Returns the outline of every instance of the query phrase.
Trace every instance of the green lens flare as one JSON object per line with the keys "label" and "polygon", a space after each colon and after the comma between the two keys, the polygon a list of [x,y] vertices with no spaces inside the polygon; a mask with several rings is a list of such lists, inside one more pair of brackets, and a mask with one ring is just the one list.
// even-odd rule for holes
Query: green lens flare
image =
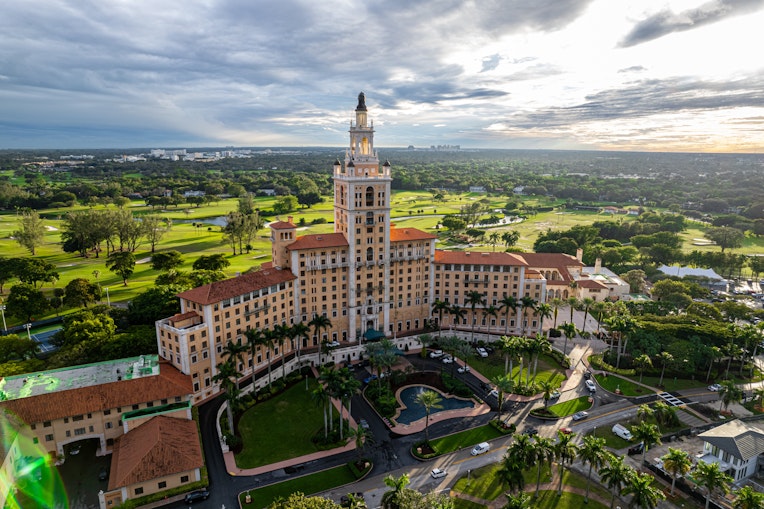
{"label": "green lens flare", "polygon": [[0,500],[4,509],[69,509],[69,502],[61,478],[54,464],[56,458],[34,442],[34,436],[30,429],[16,417],[5,412],[0,412],[0,450],[3,462],[0,471]]}

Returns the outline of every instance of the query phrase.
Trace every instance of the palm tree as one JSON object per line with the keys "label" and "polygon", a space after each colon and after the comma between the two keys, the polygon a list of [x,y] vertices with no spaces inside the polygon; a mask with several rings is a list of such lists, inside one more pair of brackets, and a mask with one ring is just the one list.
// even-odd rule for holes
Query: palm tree
{"label": "palm tree", "polygon": [[553,317],[554,319],[553,328],[557,329],[557,324],[558,314],[559,308],[563,306],[565,302],[561,299],[556,297],[550,300],[550,304],[553,310]]}
{"label": "palm tree", "polygon": [[512,336],[502,336],[500,339],[500,348],[504,354],[505,360],[505,375],[510,374],[510,378],[513,370],[513,362],[518,352],[518,342],[516,337]]}
{"label": "palm tree", "polygon": [[[241,343],[241,338],[235,343],[230,339],[222,351],[221,356],[233,364],[238,374],[238,367],[242,360],[243,354],[247,351],[247,347]],[[242,375],[239,373],[236,378],[236,389],[239,389],[238,377]]]}
{"label": "palm tree", "polygon": [[524,362],[527,357],[529,350],[529,339],[523,336],[521,336],[516,338],[517,344],[517,352],[519,360],[518,382],[522,382],[522,377]]}
{"label": "palm tree", "polygon": [[637,425],[631,427],[631,431],[635,439],[643,442],[643,447],[642,464],[644,464],[646,454],[650,446],[654,444],[661,445],[661,439],[660,441],[661,433],[657,426],[657,425],[642,421]]}
{"label": "palm tree", "polygon": [[600,330],[600,326],[602,319],[603,314],[607,311],[608,307],[608,303],[605,301],[597,301],[591,305],[591,309],[592,315],[596,314],[597,318],[597,333],[599,336]]}
{"label": "palm tree", "polygon": [[742,399],[742,390],[734,384],[734,381],[726,380],[721,383],[721,387],[718,393],[720,400],[720,412],[723,405],[725,412],[731,403],[735,402],[736,403]]}
{"label": "palm tree", "polygon": [[540,354],[549,354],[552,350],[551,343],[544,337],[540,337],[536,336],[532,341],[534,342],[534,362],[533,375],[535,379],[537,373],[538,361]]}
{"label": "palm tree", "polygon": [[500,309],[492,305],[488,305],[490,306],[485,307],[483,311],[489,335],[491,326],[490,322],[489,317],[497,318]]}
{"label": "palm tree", "polygon": [[652,367],[652,362],[650,358],[647,354],[642,354],[636,358],[632,361],[640,372],[640,377],[639,382],[641,383],[643,378],[644,370],[648,368]]}
{"label": "palm tree", "polygon": [[507,502],[502,509],[527,509],[531,507],[531,498],[525,493],[519,493],[515,495],[508,493],[504,493],[507,498]]}
{"label": "palm tree", "polygon": [[670,352],[663,351],[657,355],[656,359],[661,363],[662,369],[660,378],[658,386],[663,388],[663,382],[666,366],[674,360],[673,356]]}
{"label": "palm tree", "polygon": [[706,500],[705,509],[709,507],[711,495],[717,490],[724,494],[730,493],[728,484],[733,483],[733,478],[721,471],[718,463],[707,463],[700,461],[697,465],[694,471],[693,476],[696,480],[698,484],[706,489]]}
{"label": "palm tree", "polygon": [[652,407],[647,404],[641,404],[638,408],[637,413],[637,417],[642,421],[644,421],[653,416],[654,416],[655,412]]}
{"label": "palm tree", "polygon": [[734,509],[760,509],[764,508],[764,493],[759,493],[750,486],[746,486],[735,492],[736,498],[733,504]]}
{"label": "palm tree", "polygon": [[426,415],[425,430],[425,443],[429,443],[429,417],[432,409],[442,409],[443,407],[440,403],[442,402],[442,398],[437,392],[430,390],[425,390],[416,395],[415,402],[421,406],[424,407]]}
{"label": "palm tree", "polygon": [[281,352],[281,359],[282,379],[286,378],[285,357],[285,350],[284,345],[287,339],[291,337],[291,327],[286,324],[277,324],[273,326],[274,338],[279,347],[279,351]]}
{"label": "palm tree", "polygon": [[[322,314],[320,315],[316,313],[312,319],[308,323],[309,326],[313,327],[314,331],[314,341],[320,341],[320,336],[321,330],[325,332],[332,326],[330,319],[326,316]],[[321,364],[320,359],[319,360],[319,364]]]}
{"label": "palm tree", "polygon": [[438,320],[439,332],[439,339],[442,335],[443,323],[443,316],[444,312],[448,312],[450,307],[449,303],[438,299],[436,299],[433,304],[433,311],[438,313],[439,321]]}
{"label": "palm tree", "polygon": [[389,474],[384,480],[385,485],[392,489],[383,494],[381,501],[383,509],[401,509],[401,503],[405,494],[408,489],[407,486],[410,481],[408,475],[404,473],[400,477],[396,478]]}
{"label": "palm tree", "polygon": [[706,352],[707,357],[709,360],[709,368],[707,373],[706,382],[709,382],[711,372],[714,365],[717,360],[722,358],[723,354],[720,348],[716,346],[711,346],[713,347],[708,348]]}
{"label": "palm tree", "polygon": [[[528,451],[520,449],[513,451],[511,446],[502,459],[502,466],[496,474],[502,485],[506,485],[510,491],[523,491],[525,484],[523,472],[527,468],[527,463],[522,455]],[[526,435],[515,435],[516,440],[520,438],[525,439],[525,447],[533,449]],[[516,441],[513,446],[517,444]]]}
{"label": "palm tree", "polygon": [[534,443],[533,459],[537,464],[537,484],[535,494],[537,496],[540,489],[540,483],[542,466],[546,464],[550,465],[554,458],[554,444],[549,438],[539,437],[538,435],[534,437],[535,442]]}
{"label": "palm tree", "polygon": [[544,408],[547,408],[549,400],[551,399],[551,395],[553,391],[557,388],[551,381],[547,380],[542,380],[544,381],[539,382],[538,387],[540,388],[544,402]]}
{"label": "palm tree", "polygon": [[[616,368],[620,368],[620,360],[622,353],[625,349],[628,342],[628,335],[636,329],[636,324],[632,318],[627,314],[619,313],[606,320],[606,325],[613,335],[618,337],[618,344]],[[622,340],[624,344],[622,349]]]}
{"label": "palm tree", "polygon": [[607,465],[598,471],[601,480],[611,491],[612,495],[610,509],[613,509],[616,494],[621,492],[622,488],[628,483],[630,479],[635,473],[633,469],[624,463],[624,458],[621,456],[616,456],[607,452]]}
{"label": "palm tree", "polygon": [[256,352],[260,345],[262,345],[264,340],[263,336],[264,334],[261,329],[248,329],[245,333],[247,340],[247,344],[251,356],[252,368],[252,383],[254,384],[255,380]]}
{"label": "palm tree", "polygon": [[471,343],[475,344],[474,337],[474,333],[476,318],[476,308],[478,305],[483,306],[487,303],[484,296],[482,293],[473,290],[467,293],[465,297],[465,303],[471,307],[472,314],[471,315]]}
{"label": "palm tree", "polygon": [[330,400],[328,392],[323,384],[319,383],[316,388],[312,391],[311,395],[311,399],[315,402],[316,406],[321,406],[323,411],[324,425],[324,438],[326,439],[328,436],[328,422],[327,413],[328,405],[331,405]]}
{"label": "palm tree", "polygon": [[492,251],[496,252],[495,251],[495,248],[498,243],[500,238],[500,234],[497,232],[492,232],[488,237],[488,241],[489,243],[492,247]]}
{"label": "palm tree", "polygon": [[589,297],[585,297],[581,302],[581,306],[583,307],[584,313],[584,317],[583,326],[581,330],[583,335],[585,332],[586,326],[586,322],[588,317],[591,306],[596,302],[593,298]]}
{"label": "palm tree", "polygon": [[260,339],[261,343],[265,348],[265,354],[267,362],[268,382],[269,387],[272,383],[272,377],[271,373],[272,369],[272,357],[271,353],[273,349],[274,345],[275,335],[273,330],[267,329],[262,330],[262,335]]}
{"label": "palm tree", "polygon": [[546,303],[537,304],[536,311],[539,317],[539,324],[538,335],[543,336],[543,325],[545,319],[551,318],[552,314],[552,306]]}
{"label": "palm tree", "polygon": [[303,340],[306,340],[306,346],[307,344],[307,340],[309,337],[310,328],[303,322],[301,321],[292,326],[291,331],[291,336],[297,344],[296,350],[297,354],[297,360],[299,365],[300,361],[300,354],[302,346]]}
{"label": "palm tree", "polygon": [[241,375],[236,368],[235,364],[230,360],[217,365],[217,372],[212,379],[215,382],[220,382],[226,394],[225,398],[228,402],[227,409],[228,424],[230,433],[234,435],[234,424],[233,407],[238,398],[239,394],[238,385],[234,382]]}
{"label": "palm tree", "polygon": [[559,470],[559,476],[558,495],[562,495],[562,480],[565,463],[572,463],[577,454],[577,446],[572,442],[573,434],[565,434],[558,430],[558,441],[554,446],[555,458],[557,459]]}
{"label": "palm tree", "polygon": [[346,367],[339,370],[340,376],[339,393],[340,391],[340,438],[343,439],[343,417],[342,413],[343,405],[343,400],[346,401],[346,405],[348,417],[350,417],[352,409],[352,397],[358,393],[362,383],[356,379],[353,373]]}
{"label": "palm tree", "polygon": [[652,486],[655,479],[652,475],[637,473],[630,478],[622,493],[626,495],[631,494],[633,497],[629,506],[630,508],[649,509],[654,509],[661,500],[665,500],[665,495],[658,489]]}
{"label": "palm tree", "polygon": [[578,330],[572,322],[565,322],[559,327],[565,337],[565,340],[563,350],[563,354],[567,356],[567,344],[568,340],[576,336]]}
{"label": "palm tree", "polygon": [[505,394],[511,392],[514,386],[511,376],[503,375],[496,375],[490,380],[496,387],[498,394],[498,400],[497,421],[501,421],[502,410]]}
{"label": "palm tree", "polygon": [[452,305],[448,311],[452,316],[452,325],[456,326],[465,318],[466,314],[466,310],[456,304]]}
{"label": "palm tree", "polygon": [[527,295],[525,295],[520,299],[521,317],[521,335],[523,335],[525,331],[525,324],[526,320],[525,318],[526,310],[530,309],[532,312],[535,311],[538,301]]}
{"label": "palm tree", "polygon": [[764,387],[759,387],[753,391],[755,396],[757,397],[759,410],[764,410]]}
{"label": "palm tree", "polygon": [[579,455],[584,464],[589,463],[589,468],[587,478],[587,486],[586,490],[585,503],[588,503],[590,490],[591,474],[593,468],[599,469],[605,461],[605,439],[596,437],[593,435],[586,435],[583,440],[583,444],[579,450]]}
{"label": "palm tree", "polygon": [[355,447],[358,457],[358,463],[362,460],[363,451],[366,445],[374,442],[373,434],[366,430],[361,426],[359,425],[349,433],[349,437],[354,441]]}
{"label": "palm tree", "polygon": [[692,469],[692,462],[687,452],[683,450],[669,447],[669,453],[662,457],[664,469],[672,476],[672,484],[670,494],[672,496],[674,495],[675,483],[677,478],[685,475]]}
{"label": "palm tree", "polygon": [[499,302],[499,309],[504,310],[506,314],[505,323],[505,335],[509,335],[510,313],[516,310],[519,305],[517,298],[511,295],[505,295]]}
{"label": "palm tree", "polygon": [[[566,299],[570,312],[570,318],[569,322],[574,323],[573,317],[574,311],[580,307],[580,302],[578,298],[574,296],[571,296]],[[572,281],[571,288],[577,288],[577,283]]]}

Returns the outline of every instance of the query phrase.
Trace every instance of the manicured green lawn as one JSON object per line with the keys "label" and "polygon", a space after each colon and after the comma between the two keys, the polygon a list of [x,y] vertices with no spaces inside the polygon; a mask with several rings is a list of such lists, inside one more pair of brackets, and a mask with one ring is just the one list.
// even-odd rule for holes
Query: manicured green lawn
{"label": "manicured green lawn", "polygon": [[476,503],[469,500],[458,498],[453,498],[454,509],[483,509],[487,506],[480,504]]}
{"label": "manicured green lawn", "polygon": [[[670,391],[683,390],[697,388],[705,388],[709,383],[705,382],[705,375],[704,373],[700,380],[694,380],[670,377],[668,375],[664,376],[663,383],[663,388],[660,390]],[[658,384],[660,380],[660,376],[654,376],[644,375],[642,382],[643,384],[658,388]],[[631,378],[637,382],[639,379],[638,375]]]}
{"label": "manicured green lawn", "polygon": [[462,448],[474,446],[479,443],[503,436],[498,430],[489,425],[485,425],[479,427],[470,429],[430,441],[430,444],[438,454],[444,454],[452,452]]}
{"label": "manicured green lawn", "polygon": [[[634,445],[634,442],[630,442],[619,437],[612,432],[612,426],[601,426],[593,429],[589,434],[605,439],[605,445],[611,449],[618,450]],[[630,425],[623,423],[628,429]]]}
{"label": "manicured green lawn", "polygon": [[334,468],[256,489],[248,491],[253,501],[249,504],[244,503],[246,492],[242,492],[239,496],[241,507],[247,509],[260,509],[265,508],[275,500],[281,497],[286,497],[296,492],[301,492],[307,495],[324,491],[353,482],[357,479],[346,464]]}
{"label": "manicured green lawn", "polygon": [[617,388],[623,396],[640,396],[652,393],[656,392],[655,391],[631,382],[630,380],[613,375],[607,376],[603,374],[595,374],[594,376],[598,384],[603,388],[611,392],[616,392]]}
{"label": "manicured green lawn", "polygon": [[562,402],[549,406],[548,410],[559,417],[564,417],[572,415],[579,411],[588,410],[593,405],[589,401],[589,396],[583,396],[578,398]]}
{"label": "manicured green lawn", "polygon": [[[565,371],[555,360],[548,356],[542,354],[539,359],[536,376],[531,375],[531,382],[540,382],[549,380],[554,386],[559,387],[566,378]],[[469,363],[472,369],[477,371],[490,380],[497,376],[503,376],[505,367],[504,357],[500,353],[496,352],[486,358],[476,357],[471,359]],[[512,372],[515,381],[518,381],[519,369],[519,364],[515,361]],[[522,380],[525,381],[527,374],[527,363],[523,370]]]}
{"label": "manicured green lawn", "polygon": [[316,381],[310,377],[308,390],[306,391],[304,382],[299,382],[280,395],[271,399],[257,404],[245,412],[239,422],[239,431],[244,444],[242,451],[235,456],[237,466],[241,468],[253,468],[319,451],[310,439],[323,428],[323,413],[311,399],[311,392],[316,386]]}

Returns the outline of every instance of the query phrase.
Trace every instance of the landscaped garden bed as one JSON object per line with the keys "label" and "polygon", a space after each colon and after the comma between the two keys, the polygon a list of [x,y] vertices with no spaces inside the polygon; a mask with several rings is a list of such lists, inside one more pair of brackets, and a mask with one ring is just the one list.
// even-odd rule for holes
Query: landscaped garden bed
{"label": "landscaped garden bed", "polygon": [[545,419],[555,419],[569,416],[574,414],[577,412],[590,409],[592,405],[592,403],[589,396],[583,396],[578,398],[558,403],[545,408],[542,407],[534,409],[529,413],[535,417]]}

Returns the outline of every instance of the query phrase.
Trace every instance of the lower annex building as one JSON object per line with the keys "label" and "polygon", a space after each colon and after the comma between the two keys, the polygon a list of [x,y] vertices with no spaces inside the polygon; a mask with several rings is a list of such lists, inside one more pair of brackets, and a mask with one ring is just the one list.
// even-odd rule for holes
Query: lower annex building
{"label": "lower annex building", "polygon": [[[449,313],[443,313],[443,325],[469,329],[474,324],[484,332],[520,334],[538,330],[540,319],[531,308],[520,306],[495,315],[490,312],[513,298],[519,303],[525,298],[539,304],[552,297],[587,296],[599,300],[618,297],[622,290],[587,276],[580,255],[449,251],[436,249],[436,235],[413,228],[396,228],[391,219],[391,163],[381,164],[374,146],[374,126],[368,119],[364,93],[360,94],[349,130],[350,142],[343,161],[336,160],[333,167],[334,195],[334,233],[298,236],[292,217],[271,223],[272,261],[256,271],[179,293],[181,313],[156,322],[159,355],[192,378],[194,403],[202,402],[220,392],[214,380],[218,365],[226,359],[223,352],[228,342],[247,344],[246,331],[310,323],[316,315],[329,319],[328,325],[304,336],[279,338],[272,347],[251,343],[237,365],[244,377],[264,369],[269,359],[284,363],[285,371],[297,368],[296,356],[315,354],[322,345],[334,345],[333,360],[349,362],[360,358],[362,342],[387,337],[409,336],[423,331],[428,321],[441,318],[432,308],[437,300],[462,308],[465,313],[456,319]],[[484,301],[472,308],[473,292],[478,292]]]}

